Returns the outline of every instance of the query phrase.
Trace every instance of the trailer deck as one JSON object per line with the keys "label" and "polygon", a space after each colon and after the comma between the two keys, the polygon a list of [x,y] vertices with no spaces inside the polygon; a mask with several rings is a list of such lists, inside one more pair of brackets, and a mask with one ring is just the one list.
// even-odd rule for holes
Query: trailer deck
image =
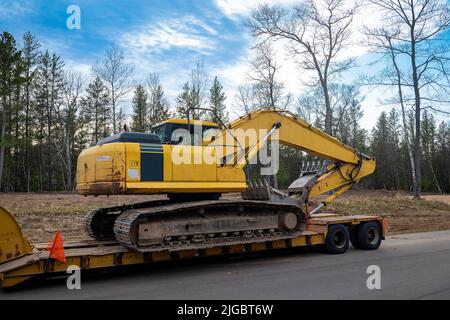
{"label": "trailer deck", "polygon": [[388,231],[388,225],[387,220],[379,216],[354,215],[350,216],[338,216],[330,214],[324,214],[310,219],[305,231],[294,238],[281,240],[256,242],[255,243],[234,245],[192,250],[172,251],[166,250],[155,252],[148,252],[144,253],[130,250],[114,241],[102,241],[90,240],[64,243],[64,249],[67,262],[63,263],[49,258],[48,243],[37,243],[31,244],[23,237],[19,226],[12,215],[0,206],[0,288],[9,288],[38,275],[48,276],[65,273],[68,266],[75,265],[82,269],[94,269],[132,265],[183,259],[192,259],[198,257],[209,257],[286,248],[320,245],[324,244],[326,240],[328,229],[331,225],[340,224],[346,225],[350,229],[364,222],[374,221],[379,222],[384,236]]}

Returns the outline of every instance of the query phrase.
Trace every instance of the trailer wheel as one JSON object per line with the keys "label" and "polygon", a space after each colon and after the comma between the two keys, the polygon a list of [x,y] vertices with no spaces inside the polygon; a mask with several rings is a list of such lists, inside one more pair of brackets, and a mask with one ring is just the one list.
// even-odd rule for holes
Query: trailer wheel
{"label": "trailer wheel", "polygon": [[380,245],[382,240],[381,229],[379,223],[371,221],[372,222],[367,222],[360,225],[357,229],[356,237],[356,241],[358,249],[365,250],[374,250],[378,249]]}
{"label": "trailer wheel", "polygon": [[341,224],[337,224],[329,227],[325,242],[325,248],[328,253],[337,254],[344,253],[347,249],[349,245],[349,241],[350,237],[347,227]]}
{"label": "trailer wheel", "polygon": [[357,236],[358,228],[354,228],[354,229],[350,231],[350,241],[352,245],[355,249],[359,249],[358,241],[357,240]]}

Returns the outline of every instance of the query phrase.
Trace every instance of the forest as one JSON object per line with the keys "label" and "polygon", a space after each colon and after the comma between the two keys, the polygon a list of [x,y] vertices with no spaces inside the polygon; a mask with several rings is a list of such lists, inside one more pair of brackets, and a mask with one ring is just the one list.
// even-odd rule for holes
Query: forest
{"label": "forest", "polygon": [[[194,118],[226,122],[257,108],[283,108],[297,114],[312,124],[362,152],[377,157],[377,172],[357,187],[362,188],[412,191],[416,199],[424,192],[450,193],[450,118],[449,41],[444,41],[450,25],[450,11],[445,1],[432,0],[415,2],[380,0],[363,1],[387,13],[384,27],[362,29],[365,43],[383,66],[379,74],[372,76],[359,75],[357,81],[345,82],[343,74],[352,70],[359,63],[355,58],[340,59],[340,52],[350,45],[353,18],[362,4],[344,8],[341,0],[321,0],[327,10],[317,10],[318,1],[309,1],[289,9],[261,4],[245,22],[252,39],[251,56],[248,62],[251,70],[245,83],[239,84],[236,96],[226,93],[219,74],[210,74],[200,56],[192,66],[190,75],[173,102],[168,98],[157,70],[153,70],[145,79],[137,79],[135,66],[127,61],[127,53],[113,45],[92,65],[89,75],[77,73],[67,67],[58,52],[49,52],[31,32],[16,38],[6,30],[0,35],[0,192],[73,191],[75,186],[76,162],[81,150],[112,134],[125,130],[148,132],[156,124],[171,117],[185,117],[188,109],[197,107],[213,109],[214,113],[204,111],[193,114]],[[287,92],[279,71],[275,46],[282,43],[299,68],[310,75],[303,85],[306,89],[299,93]],[[362,87],[378,87],[396,93],[385,97],[390,110],[380,113],[371,130],[361,127],[364,97]],[[275,180],[281,189],[298,177],[302,162],[312,159],[303,153],[283,146],[280,155],[280,169]]]}

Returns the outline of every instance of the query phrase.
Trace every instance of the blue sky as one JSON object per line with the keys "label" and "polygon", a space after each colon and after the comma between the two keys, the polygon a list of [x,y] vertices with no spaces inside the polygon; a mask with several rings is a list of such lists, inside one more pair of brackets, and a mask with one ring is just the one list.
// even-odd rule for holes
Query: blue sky
{"label": "blue sky", "polygon": [[[246,17],[256,5],[258,1],[244,0],[126,0],[90,0],[0,0],[0,29],[9,31],[19,40],[25,31],[31,31],[42,44],[42,48],[59,54],[69,68],[88,75],[91,66],[97,59],[101,59],[106,49],[114,44],[123,50],[127,61],[136,65],[136,77],[143,81],[150,72],[158,72],[171,105],[189,75],[189,71],[198,58],[204,62],[208,73],[212,79],[216,74],[224,85],[228,97],[227,102],[231,118],[235,115],[232,108],[237,86],[247,80],[247,73],[250,37],[243,23]],[[280,79],[286,83],[286,90],[298,95],[303,91],[300,79],[302,73],[298,70],[293,62],[288,60],[281,51],[279,57],[281,68]],[[365,113],[362,124],[366,128],[371,128],[377,115],[388,107],[381,104],[382,90],[366,90]],[[351,51],[359,57],[361,67],[344,77],[348,81],[353,79],[356,72],[361,73],[375,70],[366,66],[370,59],[366,48],[353,46]],[[81,11],[81,30],[69,30],[66,26],[66,19],[70,16],[66,12],[69,5],[78,5]],[[279,5],[293,5],[297,0],[274,0]],[[363,14],[358,20],[367,21],[367,14]]]}
{"label": "blue sky", "polygon": [[[125,0],[108,1],[104,0],[90,1],[86,0],[78,1],[56,0],[49,1],[29,0],[18,1],[0,0],[0,27],[13,33],[17,37],[30,30],[42,43],[43,47],[59,54],[70,64],[82,68],[84,64],[89,65],[102,56],[108,46],[117,45],[124,50],[126,58],[140,67],[147,67],[159,72],[163,75],[166,68],[172,72],[180,67],[190,67],[199,56],[207,66],[220,67],[238,59],[247,49],[245,45],[247,37],[241,24],[223,14],[214,1],[163,1]],[[69,30],[66,26],[66,19],[70,16],[66,12],[67,7],[73,3],[81,8],[81,30]]]}

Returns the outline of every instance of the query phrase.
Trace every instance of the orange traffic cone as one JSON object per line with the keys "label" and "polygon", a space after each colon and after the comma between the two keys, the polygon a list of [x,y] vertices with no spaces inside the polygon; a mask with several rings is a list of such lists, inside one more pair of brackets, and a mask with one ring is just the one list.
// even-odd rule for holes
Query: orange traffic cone
{"label": "orange traffic cone", "polygon": [[55,235],[55,237],[51,244],[50,242],[48,249],[49,251],[49,258],[52,258],[59,262],[66,263],[66,259],[65,255],[63,242],[61,234],[62,233],[58,230]]}

